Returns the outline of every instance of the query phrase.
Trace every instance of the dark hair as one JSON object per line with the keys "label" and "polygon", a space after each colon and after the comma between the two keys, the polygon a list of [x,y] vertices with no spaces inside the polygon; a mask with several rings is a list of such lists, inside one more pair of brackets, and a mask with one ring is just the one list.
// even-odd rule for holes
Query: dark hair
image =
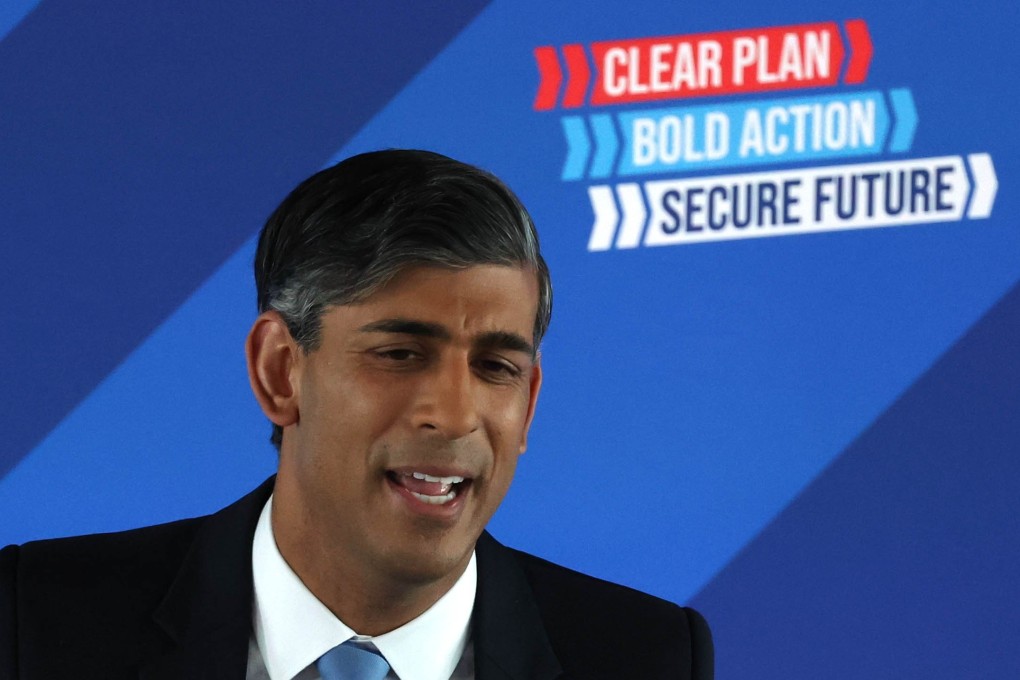
{"label": "dark hair", "polygon": [[[280,314],[297,344],[306,352],[314,351],[320,343],[321,316],[328,307],[359,302],[383,286],[408,266],[421,265],[460,268],[483,264],[518,266],[534,270],[539,284],[538,310],[533,329],[534,345],[537,349],[551,318],[552,292],[548,268],[540,253],[537,234],[529,214],[511,190],[492,174],[433,152],[414,150],[387,150],[356,155],[311,176],[291,192],[270,217],[260,235],[254,264],[259,312],[274,310]],[[274,424],[271,440],[279,449],[283,430]]]}

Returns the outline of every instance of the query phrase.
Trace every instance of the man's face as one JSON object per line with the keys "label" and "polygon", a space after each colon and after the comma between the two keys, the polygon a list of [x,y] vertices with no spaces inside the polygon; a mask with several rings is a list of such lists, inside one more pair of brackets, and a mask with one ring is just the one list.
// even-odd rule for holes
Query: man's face
{"label": "man's face", "polygon": [[531,343],[539,290],[533,271],[508,266],[476,266],[461,270],[427,267],[411,267],[361,303],[330,308],[323,315],[320,348],[307,354],[297,353],[293,372],[299,421],[285,430],[277,488],[281,501],[298,503],[301,512],[286,514],[300,525],[277,530],[300,531],[325,562],[411,582],[427,582],[459,574],[466,565],[475,541],[504,497],[524,448],[542,376]]}

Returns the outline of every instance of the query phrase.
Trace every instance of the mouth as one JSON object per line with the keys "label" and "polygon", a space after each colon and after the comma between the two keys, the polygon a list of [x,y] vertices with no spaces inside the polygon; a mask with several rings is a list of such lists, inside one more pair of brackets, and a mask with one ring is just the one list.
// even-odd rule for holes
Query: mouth
{"label": "mouth", "polygon": [[446,471],[407,469],[387,470],[386,475],[390,483],[406,498],[436,509],[457,506],[473,480],[462,475]]}

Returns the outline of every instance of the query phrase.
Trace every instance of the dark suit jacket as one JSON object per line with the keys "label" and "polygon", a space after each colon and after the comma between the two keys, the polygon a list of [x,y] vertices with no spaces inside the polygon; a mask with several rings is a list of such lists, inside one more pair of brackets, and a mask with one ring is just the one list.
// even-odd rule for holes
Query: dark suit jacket
{"label": "dark suit jacket", "polygon": [[[36,542],[0,550],[0,679],[52,680],[62,678],[115,680],[119,678],[244,680],[251,628],[252,578],[250,564],[253,533],[260,512],[272,488],[272,478],[251,494],[214,515],[126,532]],[[614,679],[710,679],[713,674],[712,640],[706,624],[696,612],[638,592],[577,573],[501,545],[486,533],[477,543],[478,584],[473,623],[477,680]]]}

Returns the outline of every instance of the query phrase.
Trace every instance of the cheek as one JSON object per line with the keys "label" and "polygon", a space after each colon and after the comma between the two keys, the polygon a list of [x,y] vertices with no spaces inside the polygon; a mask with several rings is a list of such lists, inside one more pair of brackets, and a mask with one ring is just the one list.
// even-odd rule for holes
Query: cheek
{"label": "cheek", "polygon": [[326,426],[333,436],[358,438],[378,436],[400,418],[407,408],[410,392],[405,385],[393,385],[391,380],[366,379],[363,375],[337,379],[321,390],[314,406],[315,419]]}
{"label": "cheek", "polygon": [[493,472],[488,485],[488,501],[494,511],[507,495],[515,476],[519,455],[517,446],[503,452],[496,459]]}
{"label": "cheek", "polygon": [[532,393],[530,384],[520,390],[515,399],[512,410],[515,426],[520,431],[524,431],[529,427],[532,404]]}
{"label": "cheek", "polygon": [[513,399],[504,399],[493,405],[490,411],[492,415],[490,421],[493,434],[493,448],[503,456],[512,456],[516,461],[516,456],[520,454],[520,447],[526,436],[528,425],[528,417],[529,403],[527,395],[515,394]]}

